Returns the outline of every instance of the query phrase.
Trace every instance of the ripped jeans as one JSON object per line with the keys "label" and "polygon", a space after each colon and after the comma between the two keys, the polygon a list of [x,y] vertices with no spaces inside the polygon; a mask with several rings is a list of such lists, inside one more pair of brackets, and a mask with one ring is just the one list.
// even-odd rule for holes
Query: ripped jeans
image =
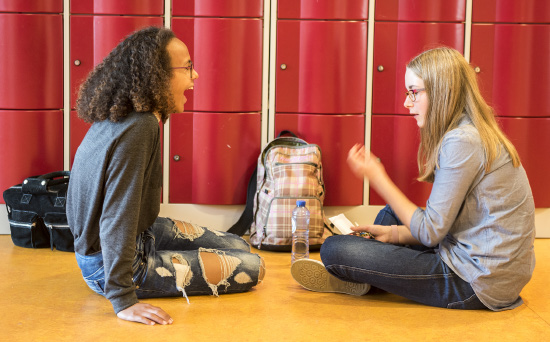
{"label": "ripped jeans", "polygon": [[[249,244],[239,236],[224,232],[213,230],[193,224],[159,217],[151,227],[139,235],[136,240],[136,249],[132,267],[133,271],[133,278],[138,298],[147,298],[198,295],[245,292],[257,285],[261,266],[261,259],[259,255],[251,253]],[[77,262],[82,272],[85,281],[92,290],[99,294],[104,296],[105,280],[102,252],[86,256],[76,253]],[[218,256],[222,270],[226,275],[218,284],[211,284],[206,279],[203,262],[201,256],[202,251],[214,253]],[[176,222],[181,222],[184,228],[183,232],[176,226]]]}

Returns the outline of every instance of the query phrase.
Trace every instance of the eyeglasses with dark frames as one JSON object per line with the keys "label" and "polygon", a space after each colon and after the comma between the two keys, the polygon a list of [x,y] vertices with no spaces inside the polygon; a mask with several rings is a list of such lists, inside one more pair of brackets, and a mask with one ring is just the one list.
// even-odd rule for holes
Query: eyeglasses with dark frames
{"label": "eyeglasses with dark frames", "polygon": [[416,94],[417,94],[422,91],[423,91],[427,90],[425,88],[422,88],[418,89],[412,89],[404,93],[409,97],[409,99],[413,102],[417,101],[416,100]]}
{"label": "eyeglasses with dark frames", "polygon": [[194,65],[192,61],[190,60],[189,59],[189,64],[188,66],[180,67],[172,67],[172,69],[183,69],[190,70],[190,78],[194,77],[193,76]]}

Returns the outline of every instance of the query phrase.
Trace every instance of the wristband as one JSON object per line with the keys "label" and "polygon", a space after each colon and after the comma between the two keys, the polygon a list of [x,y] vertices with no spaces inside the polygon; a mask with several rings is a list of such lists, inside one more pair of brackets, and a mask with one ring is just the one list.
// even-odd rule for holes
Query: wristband
{"label": "wristband", "polygon": [[391,226],[392,230],[392,236],[391,243],[394,244],[399,244],[399,236],[398,227],[397,225],[393,225]]}

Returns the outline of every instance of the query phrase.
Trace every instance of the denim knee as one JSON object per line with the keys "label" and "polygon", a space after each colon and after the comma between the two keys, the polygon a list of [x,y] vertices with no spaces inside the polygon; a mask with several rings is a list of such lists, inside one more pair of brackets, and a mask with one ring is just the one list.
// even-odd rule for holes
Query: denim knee
{"label": "denim knee", "polygon": [[321,247],[320,252],[321,259],[324,265],[329,265],[340,262],[341,256],[348,252],[346,249],[346,245],[345,241],[350,236],[342,235],[335,235],[327,238],[324,242]]}
{"label": "denim knee", "polygon": [[390,206],[391,205],[387,205],[382,209],[380,210],[376,217],[374,221],[374,224],[379,225],[383,225],[387,226],[392,225],[400,225],[404,224],[401,221]]}
{"label": "denim knee", "polygon": [[[250,246],[247,241],[237,235],[226,232],[216,230],[180,220],[158,217],[154,225],[149,230],[154,237],[155,241],[155,248],[158,250],[196,250],[199,248],[206,248],[229,249],[240,250],[250,252]],[[177,227],[179,223],[181,227]]]}

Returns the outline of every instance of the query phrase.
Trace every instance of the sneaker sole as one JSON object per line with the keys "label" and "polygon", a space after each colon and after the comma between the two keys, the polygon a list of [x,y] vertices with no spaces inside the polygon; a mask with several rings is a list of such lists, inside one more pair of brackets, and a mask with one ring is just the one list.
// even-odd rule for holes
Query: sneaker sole
{"label": "sneaker sole", "polygon": [[349,282],[341,280],[332,275],[327,271],[322,263],[316,260],[308,259],[302,259],[293,263],[291,267],[291,274],[296,281],[303,287],[308,290],[318,292],[332,292],[341,293],[359,296],[366,294],[370,290],[371,286],[368,284]]}

